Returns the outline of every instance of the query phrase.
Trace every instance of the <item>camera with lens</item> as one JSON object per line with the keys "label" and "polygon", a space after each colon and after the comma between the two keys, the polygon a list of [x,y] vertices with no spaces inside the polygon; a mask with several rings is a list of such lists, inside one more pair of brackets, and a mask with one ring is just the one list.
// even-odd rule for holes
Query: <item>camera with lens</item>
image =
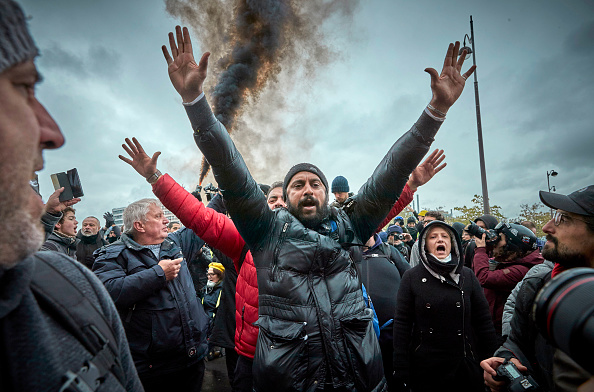
{"label": "camera with lens", "polygon": [[573,268],[560,274],[548,282],[537,295],[533,306],[532,317],[539,331],[557,347],[588,372],[594,373],[594,362],[591,357],[594,350],[594,294],[594,268]]}
{"label": "camera with lens", "polygon": [[211,183],[209,183],[203,188],[206,195],[208,201],[210,201],[214,195],[215,194],[220,190]]}
{"label": "camera with lens", "polygon": [[482,238],[483,234],[486,234],[485,238],[487,243],[494,245],[499,241],[499,235],[492,229],[486,230],[479,226],[475,223],[471,222],[465,229],[470,235],[478,238]]}
{"label": "camera with lens", "polygon": [[539,391],[539,386],[530,375],[525,375],[520,372],[514,363],[507,359],[496,369],[497,375],[493,377],[497,381],[505,381],[507,384],[507,389],[512,392],[531,391]]}
{"label": "camera with lens", "polygon": [[400,240],[404,240],[404,235],[402,234],[397,234],[395,235],[396,239]]}

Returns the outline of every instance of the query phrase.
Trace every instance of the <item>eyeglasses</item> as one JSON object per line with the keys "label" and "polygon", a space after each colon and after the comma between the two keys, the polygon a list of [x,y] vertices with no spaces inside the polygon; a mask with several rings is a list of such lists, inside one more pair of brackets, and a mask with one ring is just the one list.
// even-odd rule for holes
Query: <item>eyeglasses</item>
{"label": "eyeglasses", "polygon": [[205,275],[210,276],[214,276],[217,274],[213,273],[208,273]]}
{"label": "eyeglasses", "polygon": [[553,215],[554,226],[558,226],[562,223],[566,223],[572,220],[582,221],[583,222],[587,224],[589,223],[588,221],[581,219],[573,217],[558,210],[556,210],[554,216]]}

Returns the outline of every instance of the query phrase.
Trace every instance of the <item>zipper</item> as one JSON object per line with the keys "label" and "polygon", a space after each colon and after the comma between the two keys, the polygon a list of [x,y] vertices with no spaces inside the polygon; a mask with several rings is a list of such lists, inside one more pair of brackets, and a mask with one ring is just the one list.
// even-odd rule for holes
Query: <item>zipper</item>
{"label": "zipper", "polygon": [[466,343],[465,326],[465,307],[464,294],[464,290],[461,289],[462,310],[462,343],[463,347],[464,357],[466,357],[466,346],[465,341]]}
{"label": "zipper", "polygon": [[135,304],[130,308],[129,308],[125,321],[127,323],[129,323],[131,320],[132,314],[136,306],[136,304]]}
{"label": "zipper", "polygon": [[245,304],[242,308],[241,317],[241,328],[239,332],[238,339],[240,341],[241,341],[241,337],[244,329],[244,325],[245,319],[244,321]]}
{"label": "zipper", "polygon": [[289,222],[285,222],[278,241],[277,246],[275,250],[271,268],[270,277],[270,281],[275,281],[275,277],[277,266],[278,255],[279,255],[282,242],[284,242],[284,238],[289,225]]}

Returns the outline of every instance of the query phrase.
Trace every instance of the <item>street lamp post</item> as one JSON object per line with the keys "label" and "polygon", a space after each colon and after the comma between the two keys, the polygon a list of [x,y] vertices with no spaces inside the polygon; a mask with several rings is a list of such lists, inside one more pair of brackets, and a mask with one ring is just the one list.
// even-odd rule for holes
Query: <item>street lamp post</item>
{"label": "street lamp post", "polygon": [[[558,175],[558,172],[557,172],[553,169],[549,171],[547,171],[547,180],[548,190],[550,193],[552,189],[552,191],[556,191],[555,185],[551,187],[550,182],[550,178],[551,176],[554,177]],[[551,207],[550,212],[552,218],[553,215],[553,211]]]}
{"label": "street lamp post", "polygon": [[[474,82],[475,100],[477,124],[479,156],[479,159],[481,175],[482,191],[484,211],[485,214],[489,214],[490,210],[486,174],[486,170],[484,158],[484,154],[480,108],[480,107],[477,73],[475,69],[474,74]],[[473,60],[473,65],[476,66],[475,49],[475,45],[472,16],[470,16],[470,26],[471,34],[470,38],[466,33],[463,42],[463,46],[460,50],[460,54],[465,48],[468,54],[472,54]],[[466,41],[467,37],[473,48],[466,47]]]}

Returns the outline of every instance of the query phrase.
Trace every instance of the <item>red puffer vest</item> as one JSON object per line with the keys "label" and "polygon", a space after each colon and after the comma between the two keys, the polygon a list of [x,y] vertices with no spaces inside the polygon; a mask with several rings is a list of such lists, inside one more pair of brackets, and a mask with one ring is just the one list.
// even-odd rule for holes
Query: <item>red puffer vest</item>
{"label": "red puffer vest", "polygon": [[164,173],[153,186],[153,192],[166,208],[179,218],[184,225],[192,230],[211,247],[218,249],[233,260],[236,270],[239,270],[236,286],[236,319],[235,348],[239,354],[250,358],[254,357],[256,343],[258,336],[258,328],[252,324],[258,320],[258,291],[256,270],[250,250],[243,257],[245,242],[239,234],[233,222],[225,215],[206,207],[168,175]]}

